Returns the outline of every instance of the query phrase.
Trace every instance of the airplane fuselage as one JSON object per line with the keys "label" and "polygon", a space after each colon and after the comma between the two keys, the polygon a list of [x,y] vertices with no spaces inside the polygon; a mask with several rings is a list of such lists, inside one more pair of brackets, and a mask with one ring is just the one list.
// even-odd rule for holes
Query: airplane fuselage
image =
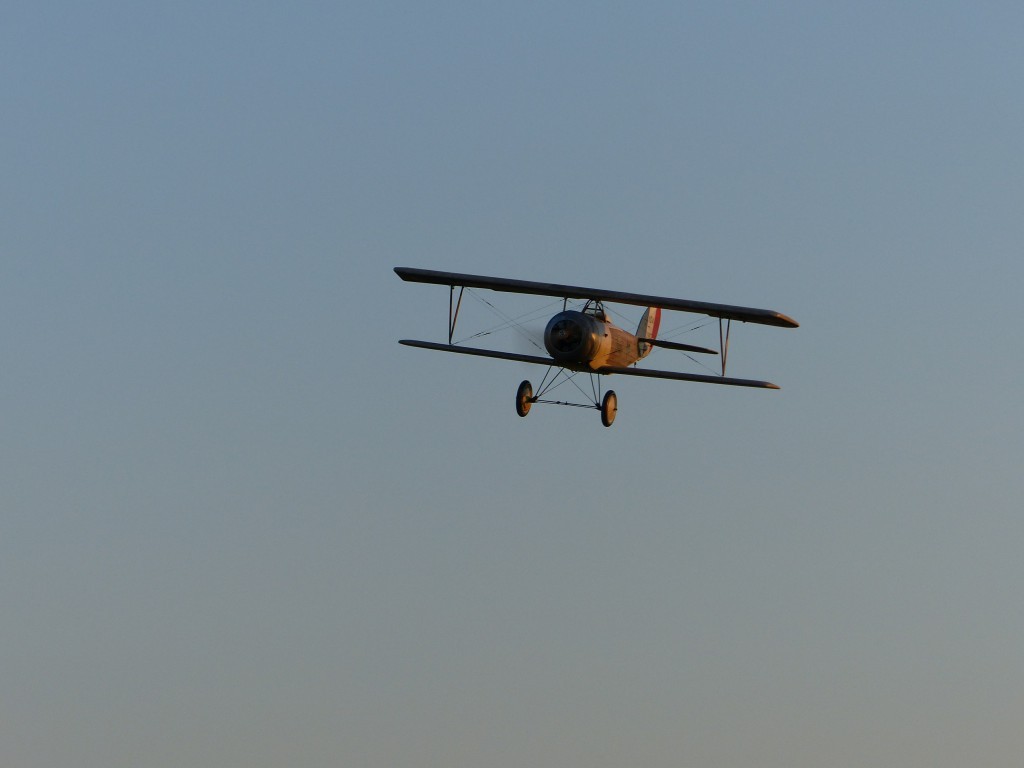
{"label": "airplane fuselage", "polygon": [[629,367],[648,354],[651,348],[637,336],[615,326],[602,311],[586,312],[567,310],[557,314],[548,322],[544,335],[545,347],[554,360],[564,367],[577,370],[596,370],[606,367]]}

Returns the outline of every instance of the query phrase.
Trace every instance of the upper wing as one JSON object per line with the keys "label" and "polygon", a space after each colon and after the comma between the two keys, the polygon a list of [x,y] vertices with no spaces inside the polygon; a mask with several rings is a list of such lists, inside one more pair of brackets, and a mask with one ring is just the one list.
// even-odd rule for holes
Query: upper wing
{"label": "upper wing", "polygon": [[719,318],[791,328],[798,327],[798,323],[785,315],[771,310],[744,307],[607,290],[601,290],[575,286],[413,268],[397,267],[393,270],[404,280],[408,281],[453,286],[460,286],[526,294],[545,295],[576,299],[596,300],[702,314]]}
{"label": "upper wing", "polygon": [[[605,367],[591,372],[604,375],[617,374],[737,386],[776,389],[780,388],[769,382],[712,375],[695,374],[628,367]],[[558,367],[565,367],[551,358],[492,350],[415,340],[403,339],[399,343],[408,346],[475,356],[488,357]]]}

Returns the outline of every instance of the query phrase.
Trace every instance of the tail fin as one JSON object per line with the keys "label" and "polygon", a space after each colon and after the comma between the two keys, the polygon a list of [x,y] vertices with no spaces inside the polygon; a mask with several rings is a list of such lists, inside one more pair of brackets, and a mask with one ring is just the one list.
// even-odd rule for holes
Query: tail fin
{"label": "tail fin", "polygon": [[[649,307],[645,312],[637,328],[636,337],[643,339],[656,339],[659,330],[661,318],[661,308],[657,307]],[[646,357],[651,351],[653,347],[649,344],[641,341],[639,345],[640,359]]]}

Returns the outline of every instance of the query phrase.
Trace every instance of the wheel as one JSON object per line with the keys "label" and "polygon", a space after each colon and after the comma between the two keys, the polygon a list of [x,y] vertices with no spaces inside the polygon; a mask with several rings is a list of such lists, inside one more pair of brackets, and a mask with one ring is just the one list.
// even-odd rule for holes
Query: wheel
{"label": "wheel", "polygon": [[527,380],[523,380],[519,386],[516,395],[516,412],[521,417],[526,417],[531,408],[533,401],[532,399],[533,395],[532,384]]}
{"label": "wheel", "polygon": [[601,416],[602,424],[606,427],[610,427],[613,423],[615,419],[617,411],[617,397],[615,391],[609,390],[604,395],[601,406]]}

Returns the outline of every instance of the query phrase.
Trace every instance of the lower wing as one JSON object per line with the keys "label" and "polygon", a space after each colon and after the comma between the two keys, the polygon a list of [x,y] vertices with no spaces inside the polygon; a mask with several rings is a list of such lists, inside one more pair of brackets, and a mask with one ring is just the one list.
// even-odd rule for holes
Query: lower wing
{"label": "lower wing", "polygon": [[[695,382],[770,389],[780,389],[777,385],[764,381],[734,378],[714,375],[706,375],[628,367],[606,367],[596,370],[585,368],[577,369],[603,375],[615,374]],[[567,367],[551,358],[469,347],[415,340],[403,339],[398,343],[408,346],[467,355],[509,360],[562,368]]]}

